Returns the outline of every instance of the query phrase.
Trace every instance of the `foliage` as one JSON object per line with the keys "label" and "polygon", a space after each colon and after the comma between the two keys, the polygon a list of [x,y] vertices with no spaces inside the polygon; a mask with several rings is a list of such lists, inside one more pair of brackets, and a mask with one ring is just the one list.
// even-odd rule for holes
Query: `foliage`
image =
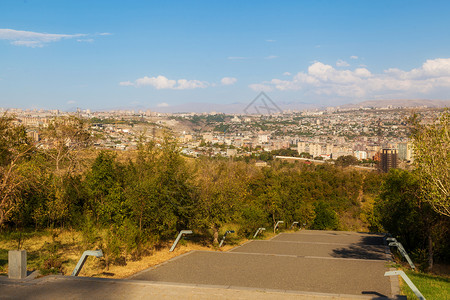
{"label": "foliage", "polygon": [[345,156],[341,156],[337,158],[335,163],[337,166],[346,167],[353,165],[357,165],[359,162],[357,158],[351,155],[347,155]]}
{"label": "foliage", "polygon": [[59,252],[62,246],[60,241],[53,241],[51,242],[46,242],[40,251],[39,256],[40,254],[40,262],[39,271],[41,275],[56,274],[64,272],[63,271],[61,255]]}
{"label": "foliage", "polygon": [[54,165],[57,176],[62,174],[60,174],[62,167],[66,167],[68,172],[73,172],[74,169],[80,169],[80,160],[78,159],[78,155],[81,150],[87,148],[91,143],[91,137],[89,132],[86,128],[85,122],[79,118],[71,116],[72,117],[60,117],[53,119],[47,127],[42,129],[42,137],[49,146],[49,150],[45,152]]}
{"label": "foliage", "polygon": [[230,222],[239,205],[239,200],[245,200],[247,194],[245,181],[247,181],[245,169],[246,165],[241,162],[199,160],[196,169],[195,183],[198,188],[197,190],[199,199],[198,211],[196,217],[196,222],[200,228],[209,228],[213,230],[214,243],[218,243],[218,232],[221,226],[225,223]]}
{"label": "foliage", "polygon": [[29,164],[29,156],[34,148],[26,136],[26,132],[24,126],[14,126],[13,119],[3,115],[0,119],[0,228],[4,226],[4,223],[10,219],[14,212],[22,204],[21,192],[28,186],[32,185],[34,182],[32,175],[33,164]]}
{"label": "foliage", "polygon": [[421,190],[425,200],[430,203],[434,210],[443,215],[450,217],[450,132],[450,111],[446,110],[434,123],[422,126],[416,116],[411,119],[413,126],[413,138],[414,160],[419,176],[420,174]]}
{"label": "foliage", "polygon": [[401,170],[393,169],[386,176],[381,187],[381,191],[375,204],[374,211],[377,220],[382,226],[387,231],[396,237],[410,253],[417,253],[416,258],[420,258],[424,250],[427,255],[426,264],[424,267],[432,268],[434,256],[441,257],[447,252],[449,248],[440,249],[433,246],[435,244],[445,245],[448,244],[448,234],[450,227],[450,223],[445,219],[434,212],[429,204],[421,200],[419,190],[420,182],[416,174]]}
{"label": "foliage", "polygon": [[315,215],[314,222],[312,226],[312,229],[324,230],[337,230],[338,228],[339,222],[335,211],[334,211],[324,202],[322,201],[315,204]]}

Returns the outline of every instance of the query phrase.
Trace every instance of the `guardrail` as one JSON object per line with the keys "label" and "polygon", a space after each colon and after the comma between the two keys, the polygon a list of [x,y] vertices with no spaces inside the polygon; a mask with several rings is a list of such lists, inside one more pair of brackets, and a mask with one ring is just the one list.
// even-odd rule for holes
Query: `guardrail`
{"label": "guardrail", "polygon": [[219,245],[219,248],[222,246],[226,238],[227,234],[231,233],[235,233],[235,231],[233,230],[228,230],[230,231],[226,231]]}
{"label": "guardrail", "polygon": [[179,241],[184,234],[190,234],[194,233],[190,230],[181,230],[173,244],[169,251],[169,252],[173,252]]}
{"label": "guardrail", "polygon": [[74,270],[71,275],[72,276],[78,276],[78,275],[87,259],[88,256],[103,257],[103,253],[101,249],[99,250],[90,250],[84,251],[84,252],[80,258]]}

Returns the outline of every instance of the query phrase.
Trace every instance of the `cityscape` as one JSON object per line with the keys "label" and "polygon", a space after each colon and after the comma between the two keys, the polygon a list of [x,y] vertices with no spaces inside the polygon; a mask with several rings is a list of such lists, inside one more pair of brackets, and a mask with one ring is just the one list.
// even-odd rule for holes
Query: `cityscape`
{"label": "cityscape", "polygon": [[342,156],[354,156],[362,166],[380,167],[382,149],[395,149],[396,158],[395,167],[409,168],[414,160],[408,120],[415,114],[421,115],[423,124],[431,123],[444,108],[430,108],[425,106],[413,107],[395,107],[389,105],[378,108],[361,106],[357,108],[340,108],[328,107],[322,110],[287,111],[270,114],[258,114],[188,113],[160,113],[149,110],[123,110],[94,112],[80,109],[72,113],[55,110],[42,110],[2,109],[6,114],[14,117],[17,123],[25,126],[30,137],[42,147],[50,147],[40,136],[40,130],[45,129],[52,120],[59,117],[76,116],[87,121],[91,134],[94,138],[94,146],[98,149],[110,149],[123,151],[136,150],[141,138],[161,140],[166,132],[176,136],[182,153],[191,157],[205,156],[236,157],[247,157],[258,158],[262,152],[284,153],[278,150],[290,150],[286,156],[292,156],[315,160],[332,161]]}

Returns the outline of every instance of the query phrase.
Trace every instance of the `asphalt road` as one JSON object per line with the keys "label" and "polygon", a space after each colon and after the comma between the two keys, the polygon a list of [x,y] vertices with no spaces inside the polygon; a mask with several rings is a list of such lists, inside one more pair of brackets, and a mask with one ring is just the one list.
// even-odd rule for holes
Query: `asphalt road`
{"label": "asphalt road", "polygon": [[282,233],[273,238],[271,241],[290,241],[318,243],[342,244],[375,245],[383,245],[383,235],[376,234],[360,233],[353,232],[335,231],[322,231],[302,230],[296,233]]}
{"label": "asphalt road", "polygon": [[249,287],[267,289],[273,289],[359,295],[365,294],[391,296],[390,278],[383,276],[386,269],[386,261],[351,259],[321,258],[308,258],[284,255],[262,254],[253,254],[233,252],[225,252],[221,253],[206,251],[195,251],[132,277],[136,280],[147,280],[165,282],[194,283],[208,285],[226,285],[238,287]]}
{"label": "asphalt road", "polygon": [[371,259],[386,260],[387,258],[385,245],[365,245],[356,243],[354,244],[330,244],[326,243],[320,244],[309,242],[277,241],[279,240],[265,241],[260,240],[256,241],[253,241],[244,245],[231,250],[232,252],[270,254],[291,255],[304,257],[306,256],[344,258],[365,259]]}
{"label": "asphalt road", "polygon": [[208,300],[212,299],[219,300],[238,300],[242,299],[249,300],[327,300],[335,299],[344,300],[369,300],[371,297],[363,296],[318,294],[314,293],[261,290],[245,288],[246,289],[231,289],[227,286],[217,287],[182,284],[168,284],[146,281],[140,281],[88,278],[65,276],[47,276],[38,282],[32,283],[16,284],[12,284],[0,278],[0,299],[5,300],[21,300],[25,299],[29,300],[70,299],[79,299],[83,300],[90,299],[96,300],[101,299],[115,300],[132,299],[146,299],[162,300],[183,299],[190,300],[195,299]]}
{"label": "asphalt road", "polygon": [[345,299],[391,297],[397,290],[391,284],[392,278],[383,276],[389,265],[381,235],[346,232],[312,231],[303,230],[295,233],[282,233],[267,241],[258,240],[249,242],[228,252],[193,251],[134,275],[127,280],[115,280],[84,278],[75,278],[68,276],[52,276],[23,283],[0,279],[0,299],[163,299],[299,299]]}

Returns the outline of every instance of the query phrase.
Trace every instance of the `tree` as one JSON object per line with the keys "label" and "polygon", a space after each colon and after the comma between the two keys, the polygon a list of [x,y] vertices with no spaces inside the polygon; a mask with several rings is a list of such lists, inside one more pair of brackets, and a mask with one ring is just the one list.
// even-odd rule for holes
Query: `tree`
{"label": "tree", "polygon": [[346,167],[352,165],[357,165],[358,163],[358,159],[355,157],[351,155],[347,155],[345,156],[341,156],[337,158],[335,163],[337,166]]}
{"label": "tree", "polygon": [[315,203],[315,217],[314,222],[312,226],[312,229],[323,230],[336,230],[338,229],[339,221],[337,215],[335,211],[331,209],[327,203],[323,201],[322,201]]}
{"label": "tree", "polygon": [[242,201],[246,198],[247,193],[246,188],[247,176],[246,165],[239,162],[206,160],[202,160],[198,162],[195,181],[198,189],[199,201],[197,217],[197,223],[200,227],[209,228],[213,231],[213,242],[217,245],[219,231],[222,225],[230,221],[236,211],[239,204],[239,200]]}
{"label": "tree", "polygon": [[88,201],[89,209],[99,224],[108,224],[111,222],[119,222],[123,220],[124,200],[123,186],[121,173],[122,173],[121,167],[116,161],[116,154],[102,150],[98,155],[93,164],[90,171],[86,175],[85,183],[86,185],[89,197]]}
{"label": "tree", "polygon": [[49,165],[47,169],[49,171],[51,182],[47,183],[49,190],[45,206],[46,206],[47,215],[52,224],[58,222],[62,225],[64,219],[70,216],[72,199],[69,195],[70,190],[74,190],[72,184],[76,184],[76,180],[73,180],[81,170],[81,165],[80,152],[87,148],[90,144],[91,140],[91,136],[83,120],[73,116],[68,117],[60,117],[52,119],[47,127],[41,129],[41,134],[42,152],[45,156],[45,161]]}
{"label": "tree", "polygon": [[422,249],[427,253],[427,262],[430,270],[433,264],[434,246],[439,235],[448,231],[448,226],[442,225],[444,221],[431,207],[427,202],[423,202],[420,196],[420,181],[417,175],[403,170],[396,169],[392,169],[386,176],[381,186],[381,190],[379,196],[376,200],[374,210],[375,217],[381,224],[384,229],[397,237],[409,252],[417,252]]}
{"label": "tree", "polygon": [[60,176],[62,171],[63,163],[66,163],[66,172],[70,173],[76,168],[80,169],[80,161],[78,157],[79,152],[89,146],[91,142],[91,137],[89,132],[85,127],[85,122],[81,119],[72,116],[70,117],[62,117],[56,118],[50,122],[49,126],[42,131],[42,137],[49,149],[46,153],[54,164],[56,175]]}
{"label": "tree", "polygon": [[25,129],[22,125],[13,125],[13,118],[3,115],[0,119],[0,227],[2,227],[22,201],[21,192],[23,188],[33,182],[33,176],[27,176],[33,173],[28,172],[32,165],[27,165],[27,161],[30,154],[34,148],[27,137]]}
{"label": "tree", "polygon": [[450,119],[450,112],[447,110],[441,114],[439,119],[434,120],[434,123],[427,125],[422,125],[416,115],[411,118],[413,129],[413,141],[414,161],[420,180],[420,187],[424,198],[433,208],[437,212],[450,218],[450,135],[449,131]]}

